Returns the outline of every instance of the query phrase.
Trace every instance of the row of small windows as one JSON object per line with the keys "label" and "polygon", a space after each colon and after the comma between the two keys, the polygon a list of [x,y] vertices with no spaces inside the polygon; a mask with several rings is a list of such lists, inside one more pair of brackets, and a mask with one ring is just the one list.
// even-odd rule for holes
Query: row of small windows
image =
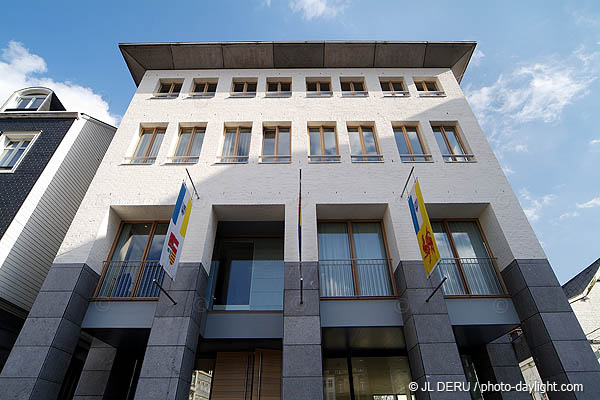
{"label": "row of small windows", "polygon": [[[309,153],[308,158],[311,163],[328,163],[341,161],[337,129],[335,125],[309,125],[307,127],[309,139]],[[383,157],[380,148],[374,124],[348,124],[347,128],[352,162],[383,162]],[[418,124],[392,124],[394,135],[401,162],[430,162],[432,158]],[[291,125],[263,125],[262,148],[260,159],[261,163],[289,163],[291,159]],[[248,163],[252,129],[251,125],[225,126],[220,151],[217,159],[219,163]],[[430,124],[444,161],[449,162],[473,161],[473,156],[468,150],[457,125],[451,124],[446,125]],[[198,162],[206,130],[205,126],[180,127],[178,141],[173,153],[168,159],[168,163],[194,163]],[[141,129],[140,137],[132,157],[126,157],[127,162],[133,164],[151,164],[155,162],[167,128],[166,127],[145,127]]]}
{"label": "row of small windows", "polygon": [[[328,76],[318,78],[306,78],[306,93],[308,97],[329,97],[333,96],[331,80]],[[258,78],[233,78],[229,95],[233,97],[256,97]],[[266,87],[266,97],[290,97],[292,93],[292,78],[267,78]],[[364,78],[340,78],[340,84],[343,96],[352,97],[364,97],[369,95]],[[379,86],[386,96],[397,97],[408,97],[409,93],[403,78],[395,78],[381,77]],[[218,79],[195,79],[189,96],[193,98],[209,98],[215,96]],[[181,92],[183,85],[183,79],[176,80],[160,80],[157,90],[154,94],[154,98],[177,98]],[[415,86],[420,96],[428,97],[445,96],[436,78],[414,79]]]}

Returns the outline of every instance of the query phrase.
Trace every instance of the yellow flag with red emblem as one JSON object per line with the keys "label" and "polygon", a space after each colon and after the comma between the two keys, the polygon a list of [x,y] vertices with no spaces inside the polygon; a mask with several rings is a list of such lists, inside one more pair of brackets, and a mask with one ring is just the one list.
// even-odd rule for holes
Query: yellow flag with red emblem
{"label": "yellow flag with red emblem", "polygon": [[408,200],[411,215],[415,231],[419,245],[427,276],[429,276],[437,265],[440,259],[440,255],[426,209],[423,199],[418,180],[417,178],[414,185]]}

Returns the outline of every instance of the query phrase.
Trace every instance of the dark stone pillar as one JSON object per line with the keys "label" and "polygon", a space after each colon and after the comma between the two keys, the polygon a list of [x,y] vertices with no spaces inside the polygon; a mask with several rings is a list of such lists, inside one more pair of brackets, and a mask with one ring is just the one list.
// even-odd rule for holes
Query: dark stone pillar
{"label": "dark stone pillar", "polygon": [[600,366],[569,303],[547,259],[539,259],[531,260],[519,259],[514,261],[501,272],[521,321],[522,329],[543,382],[555,382],[559,385],[565,383],[581,383],[584,387],[584,392],[548,392],[550,399],[600,399]]}
{"label": "dark stone pillar", "polygon": [[105,394],[114,361],[117,351],[117,349],[95,338],[94,338],[90,348],[74,395],[73,400],[110,400]]}
{"label": "dark stone pillar", "polygon": [[[502,383],[509,384],[513,386],[525,382],[512,344],[508,335],[506,335],[480,348],[474,353],[473,357],[480,383]],[[484,394],[486,400],[530,400],[531,398],[528,392],[524,391],[513,391],[503,392],[488,392]]]}
{"label": "dark stone pillar", "polygon": [[81,325],[87,309],[89,300],[95,290],[99,277],[88,265],[80,264],[53,264],[36,299],[0,376],[0,393],[3,399],[36,400],[56,400],[79,338]]}
{"label": "dark stone pillar", "polygon": [[284,266],[284,328],[283,351],[283,400],[317,400],[323,398],[322,355],[321,344],[320,301],[318,271],[318,262],[302,262],[303,292],[303,303],[300,305],[300,264],[296,262],[286,262]]}
{"label": "dark stone pillar", "polygon": [[189,391],[199,335],[202,313],[206,311],[205,294],[208,277],[201,263],[180,263],[175,282],[165,275],[163,286],[177,303],[175,306],[164,293],[160,293],[159,299],[148,342],[135,395],[136,400],[154,399],[159,400],[187,400],[189,396]]}
{"label": "dark stone pillar", "polygon": [[400,298],[399,303],[403,315],[405,337],[413,381],[417,381],[422,389],[427,382],[434,391],[417,391],[416,396],[418,400],[456,399],[469,400],[470,396],[468,392],[436,392],[437,382],[458,382],[466,384],[466,379],[443,295],[441,290],[435,293],[429,302],[425,301],[439,282],[437,275],[427,279],[422,261],[401,261],[395,272],[395,277]]}

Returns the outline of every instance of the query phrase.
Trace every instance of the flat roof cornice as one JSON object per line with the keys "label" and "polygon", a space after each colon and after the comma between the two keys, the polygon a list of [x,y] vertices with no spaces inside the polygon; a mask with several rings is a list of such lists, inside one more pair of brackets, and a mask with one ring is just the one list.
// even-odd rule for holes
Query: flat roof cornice
{"label": "flat roof cornice", "polygon": [[326,68],[450,68],[460,83],[476,45],[475,41],[437,42],[352,41],[305,41],[303,42],[182,42],[160,43],[120,43],[119,47],[137,87],[147,70],[237,69]]}

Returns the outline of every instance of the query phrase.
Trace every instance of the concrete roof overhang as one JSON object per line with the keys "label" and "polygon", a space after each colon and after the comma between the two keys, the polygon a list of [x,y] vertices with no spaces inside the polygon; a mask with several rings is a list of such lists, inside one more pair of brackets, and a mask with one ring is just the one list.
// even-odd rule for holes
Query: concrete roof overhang
{"label": "concrete roof overhang", "polygon": [[307,41],[305,42],[183,42],[161,43],[120,43],[119,47],[137,87],[147,70],[235,69],[330,68],[450,68],[460,83],[476,45],[474,41],[441,42],[401,42],[379,41]]}

